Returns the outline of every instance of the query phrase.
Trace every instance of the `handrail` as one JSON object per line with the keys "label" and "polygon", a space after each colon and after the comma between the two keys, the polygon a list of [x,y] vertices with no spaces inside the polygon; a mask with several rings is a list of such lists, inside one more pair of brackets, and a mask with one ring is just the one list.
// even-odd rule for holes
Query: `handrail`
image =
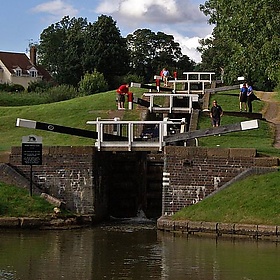
{"label": "handrail", "polygon": [[[161,110],[165,110],[169,112],[170,114],[175,109],[180,110],[184,110],[189,112],[190,113],[192,112],[193,102],[198,102],[199,98],[199,95],[197,94],[181,93],[144,93],[144,96],[146,96],[150,98],[150,102],[149,111],[151,112]],[[169,98],[169,106],[167,107],[162,107],[154,106],[154,98],[156,98],[157,97],[165,97]],[[190,98],[189,99],[189,101],[187,105],[183,107],[175,107],[173,106],[174,102],[174,98],[179,98],[186,97]]]}
{"label": "handrail", "polygon": [[[95,145],[99,151],[103,148],[125,148],[129,151],[131,151],[135,148],[139,147],[143,148],[147,148],[147,150],[152,147],[162,151],[164,143],[163,139],[167,134],[167,125],[174,124],[174,121],[165,120],[163,121],[134,121],[106,120],[102,120],[98,118],[96,121],[87,121],[86,124],[92,125],[96,125],[96,130],[98,134],[97,139]],[[126,137],[125,140],[119,141],[104,141],[103,137],[105,125],[116,125],[121,127],[119,131],[122,137]],[[158,128],[158,137],[154,137],[151,141],[142,139],[139,134],[139,130],[142,132],[144,126],[153,126],[156,131]]]}

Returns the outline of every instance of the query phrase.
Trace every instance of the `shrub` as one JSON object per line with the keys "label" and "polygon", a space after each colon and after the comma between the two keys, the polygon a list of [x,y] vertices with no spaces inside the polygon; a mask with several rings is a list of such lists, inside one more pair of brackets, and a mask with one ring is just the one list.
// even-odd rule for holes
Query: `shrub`
{"label": "shrub", "polygon": [[52,87],[53,85],[49,82],[48,82],[41,80],[42,81],[38,81],[30,82],[27,89],[28,92],[34,92],[41,93],[46,91]]}
{"label": "shrub", "polygon": [[60,86],[53,87],[47,90],[46,93],[46,100],[48,103],[57,102],[74,98],[78,96],[78,92],[77,91],[73,86],[69,85],[58,85]]}
{"label": "shrub", "polygon": [[18,84],[12,84],[10,87],[10,91],[13,92],[23,92],[25,89],[22,85]]}
{"label": "shrub", "polygon": [[1,91],[12,92],[23,92],[25,89],[22,85],[18,84],[10,84],[6,83],[4,84],[0,84],[0,89]]}
{"label": "shrub", "polygon": [[103,75],[103,74],[95,70],[94,71],[92,74],[86,73],[82,79],[79,83],[79,90],[82,96],[83,95],[90,95],[108,90],[108,84]]}
{"label": "shrub", "polygon": [[7,83],[3,83],[5,84],[0,84],[0,91],[4,91],[9,92],[10,90],[10,85]]}
{"label": "shrub", "polygon": [[144,77],[136,75],[137,74],[127,74],[127,75],[123,77],[123,83],[128,83],[132,82],[143,83],[144,81]]}

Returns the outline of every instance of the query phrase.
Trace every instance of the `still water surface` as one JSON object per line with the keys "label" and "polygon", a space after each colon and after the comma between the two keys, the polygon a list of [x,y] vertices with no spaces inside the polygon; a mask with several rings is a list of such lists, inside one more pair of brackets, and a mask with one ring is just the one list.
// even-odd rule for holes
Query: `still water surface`
{"label": "still water surface", "polygon": [[200,279],[231,280],[235,279],[250,280],[268,280],[280,279],[280,244],[269,241],[251,241],[247,239],[239,240],[190,236],[174,235],[157,231],[154,222],[145,223],[133,220],[124,220],[102,225],[97,227],[77,230],[45,231],[0,231],[0,280],[54,280],[58,279],[79,280],[120,279],[124,280],[153,279],[176,280],[191,279],[196,280]]}

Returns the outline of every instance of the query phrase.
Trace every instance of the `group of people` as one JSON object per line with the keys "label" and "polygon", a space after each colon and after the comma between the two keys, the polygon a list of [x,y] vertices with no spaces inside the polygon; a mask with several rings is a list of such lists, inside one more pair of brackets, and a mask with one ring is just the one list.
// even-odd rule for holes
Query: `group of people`
{"label": "group of people", "polygon": [[254,94],[252,86],[248,83],[244,83],[240,91],[239,98],[239,105],[240,111],[241,113],[244,108],[245,113],[247,110],[247,106],[248,108],[248,112],[252,113],[252,102],[255,100],[259,100],[259,98]]}
{"label": "group of people", "polygon": [[[239,105],[240,111],[241,113],[244,108],[245,113],[247,110],[247,106],[248,108],[248,112],[252,112],[252,102],[255,100],[261,100],[254,94],[252,86],[248,83],[244,83],[241,89],[240,88],[239,99]],[[218,105],[216,100],[214,100],[210,112],[210,119],[211,117],[212,126],[215,127],[220,126],[221,120],[222,115],[223,117],[223,111],[220,105]]]}

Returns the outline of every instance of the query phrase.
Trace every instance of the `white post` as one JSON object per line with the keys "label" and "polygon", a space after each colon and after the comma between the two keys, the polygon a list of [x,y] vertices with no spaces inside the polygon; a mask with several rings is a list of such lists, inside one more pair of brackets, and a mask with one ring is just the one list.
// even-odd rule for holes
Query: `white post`
{"label": "white post", "polygon": [[[167,123],[164,123],[163,126],[163,136],[167,136],[168,134],[168,129],[167,125],[168,127]],[[170,119],[167,117],[166,117],[162,120],[165,122],[166,122]]]}
{"label": "white post", "polygon": [[169,109],[169,113],[172,113],[173,101],[173,97],[174,96],[170,95],[170,103],[169,101],[170,104]]}
{"label": "white post", "polygon": [[153,104],[153,95],[151,95],[150,98],[150,102],[149,111],[152,112]]}
{"label": "white post", "polygon": [[[121,125],[119,124],[113,124],[113,135],[119,135],[120,137],[121,133],[120,133],[121,131]],[[119,117],[115,117],[114,120],[116,122],[120,120],[120,119]]]}

